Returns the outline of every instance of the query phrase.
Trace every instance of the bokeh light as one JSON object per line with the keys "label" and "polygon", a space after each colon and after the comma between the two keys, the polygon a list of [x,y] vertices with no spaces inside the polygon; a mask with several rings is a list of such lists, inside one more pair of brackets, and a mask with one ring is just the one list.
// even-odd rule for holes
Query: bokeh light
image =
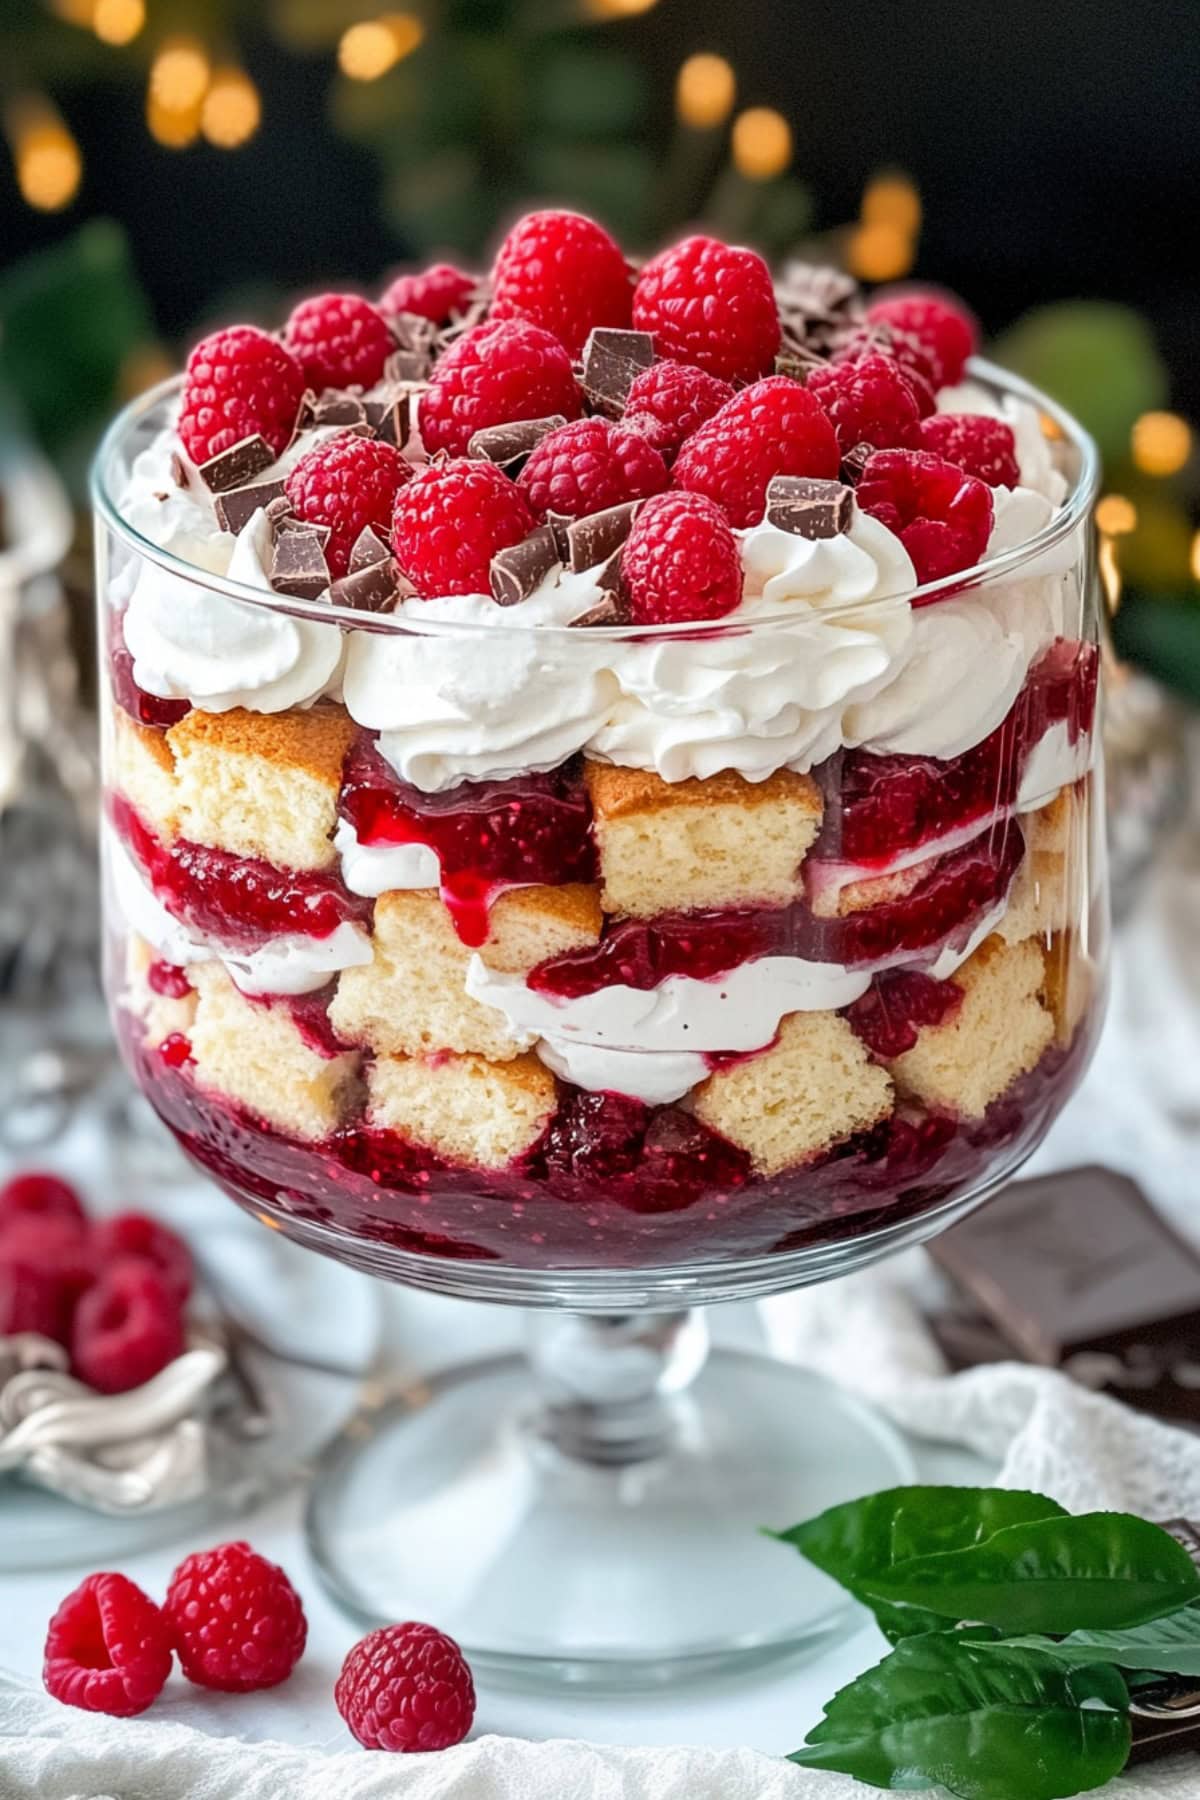
{"label": "bokeh light", "polygon": [[687,58],[679,69],[676,85],[676,114],[684,125],[697,130],[710,130],[723,123],[732,110],[736,95],[736,76],[733,68],[725,58],[711,53],[697,53]]}
{"label": "bokeh light", "polygon": [[882,171],[870,180],[864,192],[861,205],[861,220],[865,226],[888,226],[911,237],[920,231],[922,220],[922,205],[918,191],[912,179],[901,170]]}
{"label": "bokeh light", "polygon": [[144,0],[96,0],[91,23],[96,36],[104,42],[114,46],[124,46],[135,40],[145,25],[146,13]]}
{"label": "bokeh light", "polygon": [[887,221],[862,223],[851,232],[847,248],[847,262],[850,272],[859,279],[873,283],[896,280],[910,271],[914,257],[914,241],[910,233]]}
{"label": "bokeh light", "polygon": [[633,17],[650,11],[658,0],[586,0],[586,9],[592,17],[602,19],[615,19]]}
{"label": "bokeh light", "polygon": [[177,38],[166,42],[157,53],[151,66],[149,81],[150,102],[165,113],[187,115],[201,106],[210,81],[211,67],[207,53],[197,39]]}
{"label": "bokeh light", "polygon": [[1114,537],[1129,534],[1137,529],[1138,513],[1135,504],[1125,496],[1117,493],[1111,493],[1102,497],[1097,504],[1095,515],[1097,527],[1105,535]]}
{"label": "bokeh light", "polygon": [[413,13],[388,14],[352,25],[342,34],[338,47],[338,63],[343,73],[353,80],[373,81],[385,74],[399,61],[418,47],[424,37],[424,27]]}
{"label": "bokeh light", "polygon": [[1146,475],[1164,477],[1177,473],[1187,462],[1192,450],[1192,434],[1188,423],[1178,415],[1167,411],[1150,411],[1143,414],[1134,422],[1131,432],[1131,454],[1136,467]]}
{"label": "bokeh light", "polygon": [[27,204],[39,211],[52,212],[62,210],[74,199],[82,179],[83,161],[79,147],[68,127],[47,99],[27,98],[13,104],[6,116],[6,131],[11,145],[19,190]]}
{"label": "bokeh light", "polygon": [[1193,537],[1190,556],[1190,572],[1194,580],[1200,582],[1200,531],[1197,531]]}
{"label": "bokeh light", "polygon": [[200,134],[202,99],[189,108],[178,110],[164,106],[150,92],[147,97],[146,118],[147,126],[155,141],[164,147],[172,149],[183,149],[194,143]]}
{"label": "bokeh light", "polygon": [[216,70],[202,105],[201,128],[206,139],[216,147],[231,149],[244,144],[256,131],[261,119],[261,102],[257,88],[245,71],[235,66]]}
{"label": "bokeh light", "polygon": [[735,169],[745,178],[752,181],[768,181],[783,173],[793,158],[793,141],[791,128],[784,116],[772,108],[754,107],[740,113],[734,124],[732,138],[732,152]]}

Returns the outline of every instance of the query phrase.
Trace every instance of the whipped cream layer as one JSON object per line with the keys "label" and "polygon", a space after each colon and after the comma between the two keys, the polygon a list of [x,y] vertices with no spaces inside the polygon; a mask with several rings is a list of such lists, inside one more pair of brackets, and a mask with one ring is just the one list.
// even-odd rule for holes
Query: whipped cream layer
{"label": "whipped cream layer", "polygon": [[365,898],[377,898],[387,891],[438,888],[441,878],[440,860],[432,847],[419,843],[397,844],[362,844],[352,823],[339,818],[333,841],[339,857],[342,881],[349,891]]}

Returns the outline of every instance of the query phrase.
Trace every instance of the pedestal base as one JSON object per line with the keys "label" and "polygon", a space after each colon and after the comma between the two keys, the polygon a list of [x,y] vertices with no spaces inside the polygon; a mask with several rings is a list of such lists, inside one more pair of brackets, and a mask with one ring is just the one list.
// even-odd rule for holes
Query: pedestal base
{"label": "pedestal base", "polygon": [[912,1480],[912,1461],[898,1435],[862,1405],[819,1376],[755,1355],[717,1350],[693,1386],[672,1399],[672,1431],[662,1452],[613,1466],[566,1453],[547,1436],[527,1362],[517,1357],[453,1369],[355,1422],[324,1458],[307,1508],[310,1548],[334,1598],[368,1626],[422,1618],[453,1634],[479,1674],[537,1686],[570,1681],[620,1689],[741,1668],[794,1652],[842,1623],[848,1604],[842,1590],[788,1549],[760,1535],[759,1527],[782,1528],[860,1494]]}

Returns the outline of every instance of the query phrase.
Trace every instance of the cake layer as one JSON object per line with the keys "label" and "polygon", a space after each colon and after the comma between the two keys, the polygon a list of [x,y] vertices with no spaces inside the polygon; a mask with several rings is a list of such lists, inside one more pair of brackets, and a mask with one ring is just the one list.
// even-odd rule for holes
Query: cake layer
{"label": "cake layer", "polygon": [[525,1055],[498,1064],[475,1055],[450,1055],[429,1059],[383,1056],[376,1058],[367,1071],[367,1124],[371,1129],[392,1131],[411,1144],[421,1146],[448,1163],[488,1169],[504,1168],[538,1141],[554,1113],[558,1094],[553,1076],[536,1058]]}

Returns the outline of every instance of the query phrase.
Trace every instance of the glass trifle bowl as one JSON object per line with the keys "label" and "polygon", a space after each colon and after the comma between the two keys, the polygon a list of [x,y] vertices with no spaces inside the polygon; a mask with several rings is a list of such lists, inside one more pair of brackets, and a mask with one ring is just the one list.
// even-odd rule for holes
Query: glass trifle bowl
{"label": "glass trifle bowl", "polygon": [[193,1161],[260,1221],[366,1272],[437,1293],[530,1308],[530,1355],[450,1369],[360,1420],[319,1473],[308,1512],[312,1546],[330,1588],[364,1620],[431,1617],[493,1675],[635,1684],[790,1652],[841,1617],[833,1587],[755,1534],[912,1474],[906,1450],[884,1424],[828,1383],[763,1357],[708,1349],[701,1307],[830,1279],[928,1237],[1002,1186],[1039,1142],[1085,1070],[1104,1010],[1107,904],[1097,727],[1098,609],[1091,532],[1096,453],[1074,421],[1019,381],[977,360],[938,409],[1009,421],[1021,480],[991,488],[984,559],[922,582],[899,526],[866,509],[867,456],[832,477],[772,480],[761,517],[733,531],[741,598],[720,616],[647,623],[623,610],[636,533],[656,503],[546,520],[494,561],[491,593],[419,594],[377,533],[337,576],[328,532],[297,518],[291,472],[321,443],[391,433],[420,475],[459,466],[406,433],[387,385],[316,397],[278,461],[198,471],[179,453],[177,382],[136,401],[110,429],[95,474],[104,710],[106,959],[113,1018],[134,1079]]}

